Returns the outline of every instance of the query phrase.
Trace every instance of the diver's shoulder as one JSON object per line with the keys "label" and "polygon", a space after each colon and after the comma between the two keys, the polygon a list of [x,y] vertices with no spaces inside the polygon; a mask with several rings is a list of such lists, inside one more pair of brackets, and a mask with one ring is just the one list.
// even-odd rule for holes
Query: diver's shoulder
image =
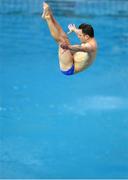
{"label": "diver's shoulder", "polygon": [[89,43],[95,51],[96,49],[97,51],[97,42],[95,38],[94,37],[90,43]]}

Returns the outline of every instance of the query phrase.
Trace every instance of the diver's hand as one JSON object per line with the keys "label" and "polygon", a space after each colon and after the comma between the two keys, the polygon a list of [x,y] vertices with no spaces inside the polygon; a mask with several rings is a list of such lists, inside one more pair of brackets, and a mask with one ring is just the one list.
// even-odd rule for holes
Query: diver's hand
{"label": "diver's hand", "polygon": [[76,28],[75,24],[69,24],[68,26],[69,32],[66,34],[72,33],[70,32],[75,32],[77,28]]}
{"label": "diver's hand", "polygon": [[60,46],[61,48],[65,50],[69,50],[69,45],[65,44],[66,43],[62,43]]}

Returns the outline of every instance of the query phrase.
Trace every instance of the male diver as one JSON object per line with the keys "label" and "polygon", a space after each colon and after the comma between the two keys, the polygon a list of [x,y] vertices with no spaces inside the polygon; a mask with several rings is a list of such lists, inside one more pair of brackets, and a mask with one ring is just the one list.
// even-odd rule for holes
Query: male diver
{"label": "male diver", "polygon": [[72,32],[76,33],[81,42],[81,45],[71,45],[68,38],[66,33],[63,31],[61,27],[58,23],[53,16],[53,14],[48,4],[44,2],[43,5],[43,11],[42,18],[46,20],[47,23],[51,34],[58,44],[59,50],[58,49],[59,61],[60,69],[63,74],[68,75],[72,75],[76,73],[80,72],[87,68],[88,66],[92,64],[96,56],[97,48],[97,43],[94,37],[94,31],[92,26],[88,24],[81,24],[77,29],[76,26],[73,24],[69,24],[68,29],[69,29],[69,33]]}

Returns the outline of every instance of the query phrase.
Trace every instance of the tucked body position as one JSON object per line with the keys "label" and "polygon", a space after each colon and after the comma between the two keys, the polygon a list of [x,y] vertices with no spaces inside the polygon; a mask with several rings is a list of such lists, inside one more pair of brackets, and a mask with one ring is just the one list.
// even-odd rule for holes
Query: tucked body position
{"label": "tucked body position", "polygon": [[68,38],[67,34],[66,34],[58,23],[55,19],[51,10],[48,4],[44,2],[43,5],[43,12],[42,17],[47,23],[51,34],[53,38],[54,38],[58,45],[58,52],[60,69],[63,74],[68,75],[72,75],[82,71],[92,64],[96,56],[97,48],[97,43],[94,37],[94,30],[92,26],[88,24],[84,23],[78,26],[80,27],[76,28],[75,24],[69,24],[68,27],[69,31],[68,35],[70,32],[74,32],[77,36],[79,39],[81,43],[80,45],[71,45]]}

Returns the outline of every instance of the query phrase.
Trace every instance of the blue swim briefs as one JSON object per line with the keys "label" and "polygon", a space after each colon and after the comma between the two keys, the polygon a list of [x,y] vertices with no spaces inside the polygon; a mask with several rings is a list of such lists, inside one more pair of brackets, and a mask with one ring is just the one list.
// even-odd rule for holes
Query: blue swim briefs
{"label": "blue swim briefs", "polygon": [[69,70],[65,71],[61,70],[62,73],[66,75],[73,75],[74,73],[74,63],[71,68]]}

